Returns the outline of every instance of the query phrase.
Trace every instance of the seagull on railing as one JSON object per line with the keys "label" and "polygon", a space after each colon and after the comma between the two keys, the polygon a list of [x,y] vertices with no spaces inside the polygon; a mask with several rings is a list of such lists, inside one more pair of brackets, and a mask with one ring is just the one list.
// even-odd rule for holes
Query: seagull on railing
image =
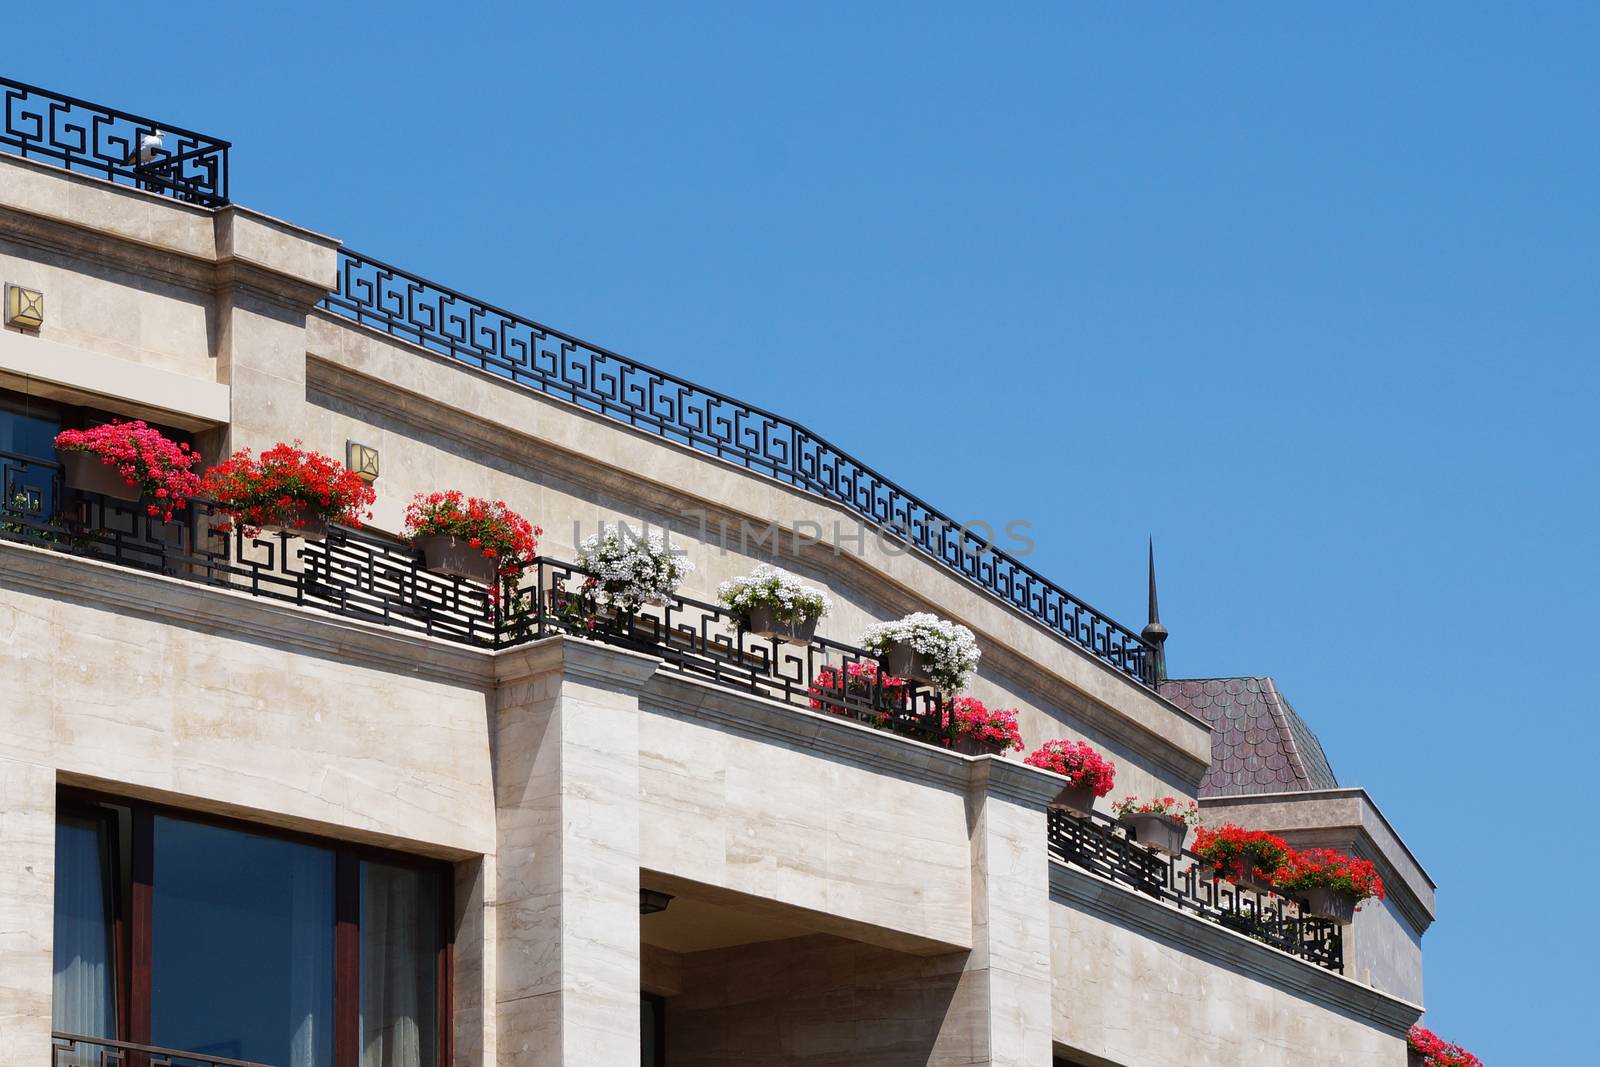
{"label": "seagull on railing", "polygon": [[124,164],[146,165],[155,160],[158,152],[162,149],[164,134],[162,130],[156,129],[151,132],[141,136],[137,148],[129,154]]}

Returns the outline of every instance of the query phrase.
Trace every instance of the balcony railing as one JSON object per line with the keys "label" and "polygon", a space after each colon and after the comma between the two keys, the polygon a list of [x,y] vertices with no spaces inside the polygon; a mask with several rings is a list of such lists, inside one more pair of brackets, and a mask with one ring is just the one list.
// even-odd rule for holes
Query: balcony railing
{"label": "balcony railing", "polygon": [[347,319],[633,427],[730,462],[840,504],[1143,684],[1154,685],[1154,663],[1148,647],[1137,635],[865,465],[798,424],[366,256],[341,250],[337,288],[324,299],[322,307]]}
{"label": "balcony railing", "polygon": [[256,1062],[111,1039],[57,1032],[52,1034],[52,1067],[270,1067]]}
{"label": "balcony railing", "polygon": [[[4,120],[0,130],[0,149],[28,158],[41,159],[66,168],[92,174],[184,201],[213,207],[228,204],[228,142],[168,124],[0,77],[5,104]],[[161,133],[161,146],[144,146],[144,137]]]}
{"label": "balcony railing", "polygon": [[1215,877],[1208,863],[1186,849],[1181,856],[1171,857],[1133,843],[1113,820],[1098,814],[1086,819],[1052,809],[1048,822],[1050,850],[1065,861],[1335,972],[1343,972],[1343,928],[1339,924],[1303,915],[1297,902],[1272,892],[1257,892]]}
{"label": "balcony railing", "polygon": [[935,692],[911,687],[895,690],[851,681],[849,667],[879,660],[866,650],[821,638],[799,646],[741,631],[737,616],[721,606],[678,596],[628,615],[611,612],[584,593],[590,574],[572,564],[540,558],[494,599],[485,585],[428,572],[410,547],[367,533],[334,526],[321,542],[278,535],[247,537],[240,529],[218,530],[222,518],[208,502],[195,500],[168,525],[148,515],[143,506],[64,488],[57,463],[0,451],[0,537],[171,577],[308,607],[479,648],[501,648],[562,632],[659,656],[667,668],[794,705],[827,711],[931,742],[947,737]]}

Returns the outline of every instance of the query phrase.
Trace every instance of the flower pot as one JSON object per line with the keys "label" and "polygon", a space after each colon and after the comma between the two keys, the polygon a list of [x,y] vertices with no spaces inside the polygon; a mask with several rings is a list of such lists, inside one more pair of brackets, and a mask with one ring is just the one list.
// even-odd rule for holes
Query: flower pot
{"label": "flower pot", "polygon": [[142,488],[127,482],[115,465],[103,462],[97,454],[83,449],[57,450],[57,455],[62,467],[65,484],[70,488],[81,491],[99,493],[111,498],[126,501],[138,501],[142,495]]}
{"label": "flower pot", "polygon": [[320,541],[326,538],[328,521],[325,517],[315,512],[310,504],[302,502],[297,504],[284,514],[261,524],[263,533],[291,535],[310,541]]}
{"label": "flower pot", "polygon": [[1051,808],[1085,816],[1092,814],[1096,796],[1093,788],[1088,786],[1067,786],[1061,790],[1049,804]]}
{"label": "flower pot", "polygon": [[1271,889],[1270,882],[1257,879],[1253,873],[1254,863],[1251,857],[1235,857],[1223,872],[1221,876],[1238,885],[1240,889],[1253,891],[1259,893],[1268,893]]}
{"label": "flower pot", "polygon": [[981,738],[968,734],[957,734],[952,741],[952,749],[956,752],[966,755],[983,755],[987,754],[1000,755],[1006,750],[1005,742]]}
{"label": "flower pot", "polygon": [[773,608],[769,606],[756,606],[749,609],[744,621],[744,629],[748,632],[767,639],[779,640],[794,644],[809,644],[814,638],[818,620],[814,618],[802,619],[788,622],[778,619]]}
{"label": "flower pot", "polygon": [[466,539],[447,534],[430,534],[416,538],[414,544],[422,553],[425,567],[432,572],[467,579],[487,585],[493,585],[497,570],[497,561],[484,556],[481,550],[472,548]]}
{"label": "flower pot", "polygon": [[1349,924],[1353,922],[1356,907],[1359,902],[1354,895],[1331,887],[1317,887],[1301,891],[1297,894],[1305,913],[1313,917],[1341,924]]}
{"label": "flower pot", "polygon": [[900,677],[922,685],[934,685],[934,661],[932,657],[920,652],[907,642],[895,642],[883,656],[885,672],[890,675]]}
{"label": "flower pot", "polygon": [[1426,1055],[1408,1047],[1407,1052],[1407,1067],[1424,1067],[1427,1059]]}
{"label": "flower pot", "polygon": [[1188,826],[1183,819],[1160,813],[1136,813],[1119,817],[1119,822],[1128,829],[1130,837],[1140,844],[1172,856],[1180,856],[1188,833]]}

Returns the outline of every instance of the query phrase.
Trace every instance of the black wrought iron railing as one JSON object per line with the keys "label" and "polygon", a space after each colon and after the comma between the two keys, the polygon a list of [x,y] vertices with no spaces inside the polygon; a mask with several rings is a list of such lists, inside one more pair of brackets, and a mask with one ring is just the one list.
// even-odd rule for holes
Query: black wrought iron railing
{"label": "black wrought iron railing", "polygon": [[[0,77],[5,106],[0,135],[0,149],[23,157],[43,160],[72,170],[89,173],[189,202],[213,207],[228,204],[228,142],[192,131],[6,78]],[[160,144],[146,140],[160,134]]]}
{"label": "black wrought iron railing", "polygon": [[625,615],[605,606],[593,592],[592,575],[572,564],[542,557],[493,598],[487,586],[427,571],[412,548],[365,532],[334,526],[320,542],[282,535],[247,536],[207,501],[196,500],[165,524],[142,504],[67,489],[56,462],[0,451],[0,537],[172,577],[308,607],[480,648],[502,648],[559,632],[658,655],[670,669],[795,705],[834,713],[931,742],[947,737],[937,693],[910,686],[885,686],[872,670],[857,678],[862,666],[879,662],[866,650],[817,637],[801,646],[742,631],[738,617],[721,606],[676,596]]}
{"label": "black wrought iron railing", "polygon": [[258,1062],[105,1038],[59,1032],[52,1033],[52,1067],[270,1067]]}
{"label": "black wrought iron railing", "polygon": [[839,503],[1081,647],[1119,671],[1147,685],[1154,685],[1153,661],[1147,645],[1134,633],[859,461],[798,424],[366,256],[341,249],[337,287],[321,303],[326,310],[441,355]]}
{"label": "black wrought iron railing", "polygon": [[1048,818],[1049,847],[1054,854],[1070,863],[1335,972],[1343,972],[1343,928],[1340,924],[1304,915],[1296,902],[1271,891],[1258,892],[1217,877],[1210,865],[1187,849],[1179,856],[1169,856],[1133,842],[1116,822],[1100,814],[1087,818],[1052,809]]}

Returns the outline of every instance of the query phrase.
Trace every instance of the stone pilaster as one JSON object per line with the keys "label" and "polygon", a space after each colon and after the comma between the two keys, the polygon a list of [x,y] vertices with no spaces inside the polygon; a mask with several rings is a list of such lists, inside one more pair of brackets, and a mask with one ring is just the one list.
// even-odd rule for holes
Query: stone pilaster
{"label": "stone pilaster", "polygon": [[1001,1067],[1050,1067],[1052,1060],[1051,978],[1048,855],[1045,803],[1058,789],[1060,783],[1044,774],[990,756],[974,762],[968,800],[972,874],[972,947],[940,1040],[941,1063],[970,1063]]}
{"label": "stone pilaster", "polygon": [[55,776],[51,767],[0,757],[0,1064],[48,1063],[51,1037],[53,983],[52,940],[54,904]]}
{"label": "stone pilaster", "polygon": [[498,657],[493,742],[498,830],[493,924],[498,942],[495,981],[495,1062],[522,1067],[629,1063],[640,1055],[638,691],[657,667],[651,658],[562,638],[553,638]]}

